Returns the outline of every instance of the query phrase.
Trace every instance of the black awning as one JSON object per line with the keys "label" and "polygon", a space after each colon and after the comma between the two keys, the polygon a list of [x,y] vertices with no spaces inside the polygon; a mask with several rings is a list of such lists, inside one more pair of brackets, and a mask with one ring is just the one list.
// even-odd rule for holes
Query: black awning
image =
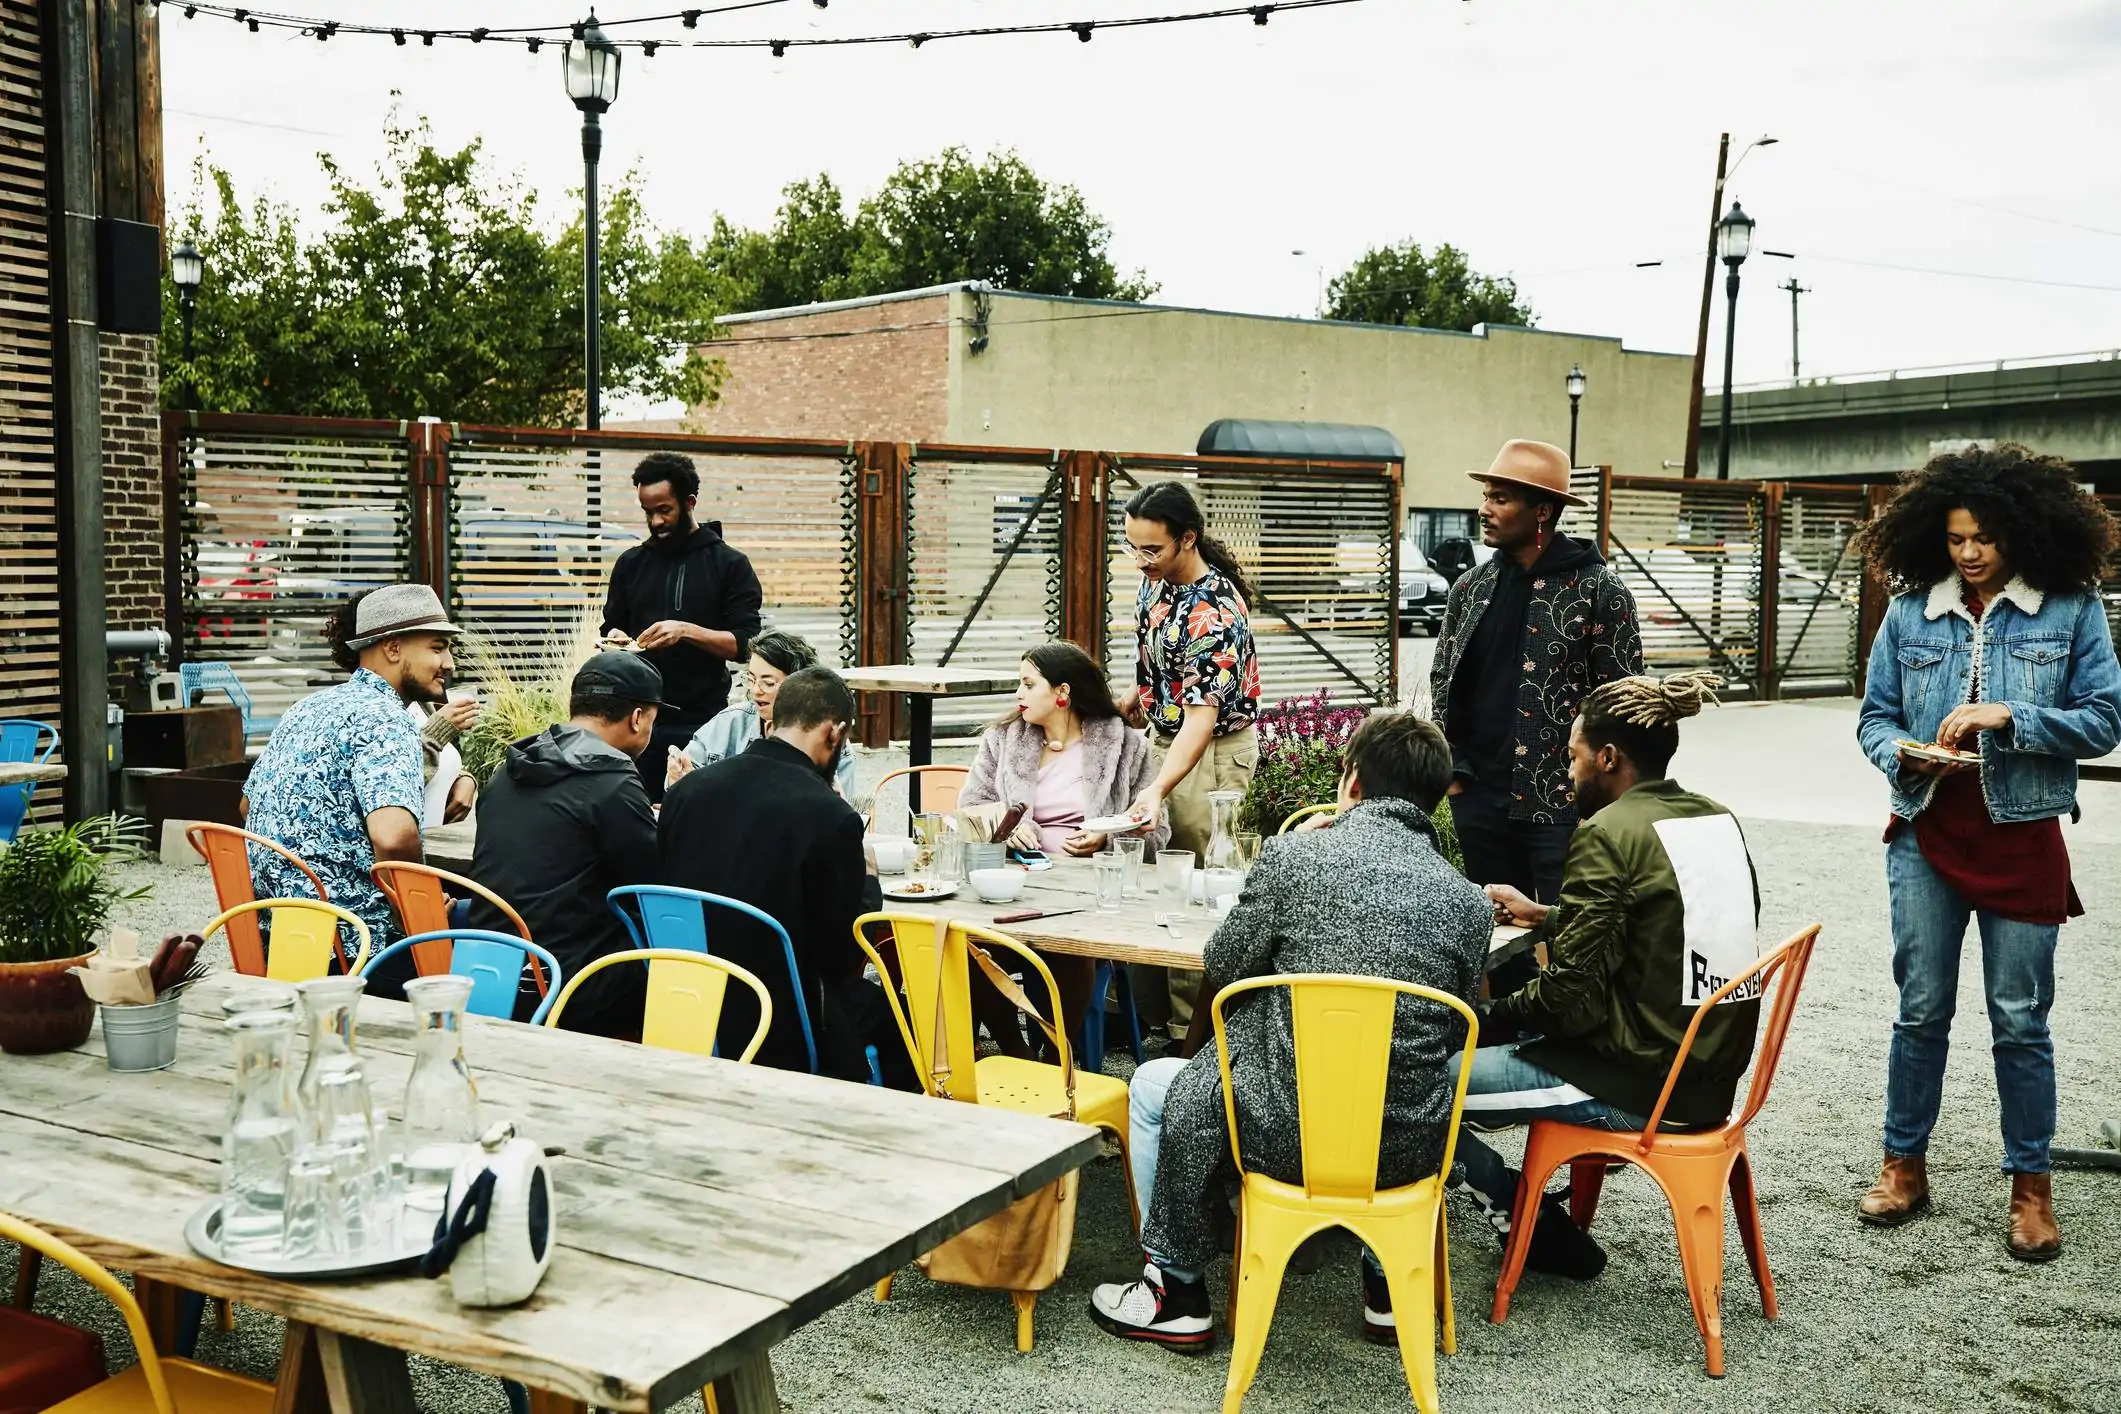
{"label": "black awning", "polygon": [[1403,462],[1406,456],[1399,440],[1387,430],[1372,426],[1318,422],[1225,418],[1211,423],[1201,434],[1195,451],[1201,455],[1248,456],[1322,460],[1366,460]]}

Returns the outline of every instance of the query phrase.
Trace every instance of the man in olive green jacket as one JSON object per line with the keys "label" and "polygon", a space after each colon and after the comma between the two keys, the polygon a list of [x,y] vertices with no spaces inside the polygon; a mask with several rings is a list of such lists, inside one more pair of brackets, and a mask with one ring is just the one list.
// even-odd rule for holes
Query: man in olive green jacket
{"label": "man in olive green jacket", "polygon": [[[1664,774],[1678,743],[1677,721],[1697,713],[1714,680],[1687,675],[1668,679],[1626,678],[1592,692],[1571,730],[1570,773],[1582,819],[1570,842],[1559,903],[1544,907],[1505,885],[1489,887],[1500,913],[1536,929],[1532,940],[1547,944],[1549,963],[1524,989],[1493,1003],[1482,1023],[1458,1151],[1464,1184],[1498,1231],[1506,1234],[1519,1176],[1472,1131],[1548,1118],[1630,1132],[1645,1127],[1697,1009],[1715,992],[1757,960],[1758,887],[1736,818],[1714,801],[1685,791]],[[1705,1018],[1663,1115],[1666,1128],[1720,1125],[1730,1114],[1738,1081],[1750,1062],[1759,1009],[1756,995],[1732,995]],[[1539,1269],[1583,1278],[1603,1269],[1604,1256],[1549,1198],[1528,1260]]]}

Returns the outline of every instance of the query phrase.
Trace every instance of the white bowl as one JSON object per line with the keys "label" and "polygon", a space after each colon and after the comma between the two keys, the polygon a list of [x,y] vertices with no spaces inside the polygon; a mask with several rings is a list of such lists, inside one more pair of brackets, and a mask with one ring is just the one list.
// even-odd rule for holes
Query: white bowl
{"label": "white bowl", "polygon": [[887,874],[899,874],[905,872],[919,852],[919,845],[909,838],[897,837],[879,837],[871,839],[870,844],[876,856],[879,872]]}
{"label": "white bowl", "polygon": [[1028,877],[1025,870],[1015,867],[970,870],[968,881],[976,895],[985,902],[1002,903],[1016,900],[1026,887]]}

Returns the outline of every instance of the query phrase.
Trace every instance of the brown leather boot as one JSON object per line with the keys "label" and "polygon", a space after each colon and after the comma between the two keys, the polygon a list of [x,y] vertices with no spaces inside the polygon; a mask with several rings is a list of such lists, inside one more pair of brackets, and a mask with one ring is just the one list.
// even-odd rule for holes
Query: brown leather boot
{"label": "brown leather boot", "polygon": [[2011,1256],[2021,1261],[2037,1263],[2051,1261],[2061,1253],[2061,1238],[2052,1205],[2050,1174],[2013,1174],[2009,1219],[2008,1247]]}
{"label": "brown leather boot", "polygon": [[1898,1227],[1928,1212],[1931,1204],[1926,1174],[1926,1160],[1922,1157],[1900,1157],[1888,1155],[1884,1160],[1881,1176],[1859,1203],[1859,1220],[1865,1224],[1878,1227]]}

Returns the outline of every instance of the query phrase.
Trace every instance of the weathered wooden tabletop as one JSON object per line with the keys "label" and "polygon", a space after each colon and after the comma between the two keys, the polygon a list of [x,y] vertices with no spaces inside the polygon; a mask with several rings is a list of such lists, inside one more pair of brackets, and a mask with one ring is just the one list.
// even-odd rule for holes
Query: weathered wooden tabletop
{"label": "weathered wooden tabletop", "polygon": [[[658,1410],[713,1380],[723,1414],[779,1409],[766,1352],[787,1334],[953,1234],[1097,1156],[1097,1132],[1081,1125],[474,1017],[465,1029],[484,1120],[508,1117],[552,1151],[558,1252],[539,1291],[519,1308],[480,1311],[456,1306],[446,1284],[409,1276],[304,1285],[261,1277],[196,1256],[182,1236],[186,1220],[219,1190],[218,1156],[233,1059],[218,1018],[229,989],[276,985],[222,974],[187,995],[177,1065],[147,1075],[108,1072],[97,1035],[82,1050],[41,1057],[0,1056],[0,1210],[49,1229],[154,1291],[176,1287],[225,1296],[290,1320],[281,1408],[412,1410],[402,1351],[412,1351],[530,1385],[541,1409]],[[415,1034],[409,1007],[369,999],[360,1012],[359,1046],[378,1109],[400,1114]],[[320,1380],[331,1399],[289,1391]]]}
{"label": "weathered wooden tabletop", "polygon": [[942,667],[917,665],[872,665],[845,670],[840,674],[851,690],[906,693],[928,696],[967,696],[1012,692],[1018,687],[1018,674],[991,669]]}
{"label": "weathered wooden tabletop", "polygon": [[57,781],[65,779],[69,768],[63,763],[0,762],[0,786]]}
{"label": "weathered wooden tabletop", "polygon": [[[1016,939],[1049,952],[1146,965],[1200,969],[1207,941],[1217,921],[1198,908],[1183,912],[1175,892],[1129,895],[1117,913],[1095,911],[1092,865],[1088,859],[1056,857],[1051,870],[1031,872],[1025,891],[1013,903],[983,903],[966,883],[951,897],[930,903],[885,898],[885,911],[949,918],[996,928]],[[1499,926],[1495,931],[1489,958],[1489,968],[1526,951],[1528,929]],[[994,920],[1032,910],[1076,910],[1060,916],[1005,923]],[[902,874],[881,879],[887,889],[906,880]],[[1141,867],[1145,881],[1155,872],[1153,864]],[[1175,927],[1158,920],[1176,915]]]}

